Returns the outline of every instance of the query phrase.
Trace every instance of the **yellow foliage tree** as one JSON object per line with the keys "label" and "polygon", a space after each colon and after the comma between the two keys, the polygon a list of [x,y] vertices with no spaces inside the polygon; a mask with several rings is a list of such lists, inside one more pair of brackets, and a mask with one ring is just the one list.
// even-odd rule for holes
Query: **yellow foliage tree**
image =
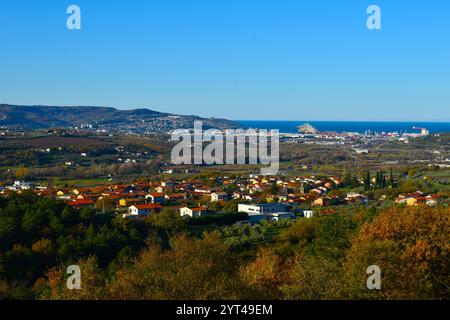
{"label": "yellow foliage tree", "polygon": [[199,300],[208,299],[233,299],[238,298],[241,287],[235,280],[236,268],[237,263],[229,253],[227,246],[222,242],[217,234],[207,234],[201,239],[189,238],[183,234],[172,238],[170,250],[163,250],[157,245],[152,245],[137,258],[131,267],[122,269],[117,272],[114,280],[107,285],[109,299],[142,299],[159,300],[174,299],[178,300],[189,299]]}
{"label": "yellow foliage tree", "polygon": [[67,285],[67,281],[70,274],[66,274],[67,267],[53,268],[47,272],[47,279],[48,290],[42,294],[41,299],[54,300],[99,300],[105,298],[104,290],[105,286],[101,271],[98,267],[98,263],[96,257],[89,257],[88,259],[81,261],[77,264],[80,268],[81,274],[81,289],[69,289]]}
{"label": "yellow foliage tree", "polygon": [[[346,295],[351,298],[384,299],[441,299],[450,298],[450,208],[446,207],[432,208],[425,206],[415,207],[393,207],[380,214],[372,223],[365,224],[361,229],[359,234],[354,240],[350,251],[344,264],[344,273],[346,281]],[[367,277],[366,270],[371,265],[376,265],[380,267],[382,273],[381,290],[368,290],[366,283]]]}
{"label": "yellow foliage tree", "polygon": [[281,259],[272,248],[262,248],[257,254],[257,258],[245,266],[241,268],[240,273],[242,279],[249,291],[249,293],[253,299],[277,299],[281,298],[281,293],[279,289],[280,285],[282,284],[287,270],[287,266],[284,266]]}

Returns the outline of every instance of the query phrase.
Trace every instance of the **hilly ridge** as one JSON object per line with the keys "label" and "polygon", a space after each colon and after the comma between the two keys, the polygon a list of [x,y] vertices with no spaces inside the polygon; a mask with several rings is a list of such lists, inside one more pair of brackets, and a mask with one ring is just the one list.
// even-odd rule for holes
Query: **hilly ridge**
{"label": "hilly ridge", "polygon": [[179,128],[188,128],[192,127],[194,121],[202,119],[205,123],[206,127],[223,128],[234,128],[239,126],[235,122],[223,119],[208,119],[190,115],[177,115],[159,112],[144,108],[128,110],[122,110],[111,107],[79,106],[66,107],[54,106],[26,106],[18,105],[0,104],[0,126],[15,129],[43,129],[59,127],[64,128],[79,126],[83,124],[89,124],[103,128],[112,129],[127,128],[131,130],[138,127],[140,131],[162,131]]}

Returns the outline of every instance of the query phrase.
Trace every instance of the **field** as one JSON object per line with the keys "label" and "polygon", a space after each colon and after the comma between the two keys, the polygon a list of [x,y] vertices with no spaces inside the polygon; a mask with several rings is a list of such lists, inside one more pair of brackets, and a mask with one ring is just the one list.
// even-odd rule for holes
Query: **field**
{"label": "field", "polygon": [[31,138],[8,140],[0,141],[0,143],[13,143],[17,145],[21,145],[25,147],[44,148],[50,148],[65,147],[69,146],[78,145],[82,146],[84,145],[97,146],[101,146],[107,144],[107,142],[95,138],[77,137],[41,137],[37,138]]}

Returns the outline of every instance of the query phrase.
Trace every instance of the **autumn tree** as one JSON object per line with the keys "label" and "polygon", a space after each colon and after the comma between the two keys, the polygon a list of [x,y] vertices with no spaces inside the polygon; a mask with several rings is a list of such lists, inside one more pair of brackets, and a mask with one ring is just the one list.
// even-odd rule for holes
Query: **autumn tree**
{"label": "autumn tree", "polygon": [[280,299],[281,297],[280,286],[283,282],[287,269],[283,264],[282,260],[277,254],[274,249],[268,248],[263,248],[259,250],[255,259],[245,266],[241,268],[240,275],[250,294],[252,299]]}
{"label": "autumn tree", "polygon": [[116,273],[114,281],[110,282],[107,287],[109,299],[140,299],[162,300],[173,299],[177,300],[190,299],[234,299],[239,297],[241,288],[235,276],[238,263],[230,253],[227,247],[216,233],[204,235],[202,239],[189,238],[185,235],[179,235],[173,238],[170,250],[163,250],[158,244],[153,244],[138,257],[130,267],[123,268]]}
{"label": "autumn tree", "polygon": [[278,252],[285,256],[292,253],[296,251],[302,251],[306,250],[307,246],[311,245],[316,236],[316,233],[319,227],[320,223],[320,218],[313,218],[311,219],[300,219],[294,223],[291,227],[282,232],[279,236],[277,240],[277,248]]}
{"label": "autumn tree", "polygon": [[40,298],[48,300],[99,300],[105,298],[105,284],[103,275],[101,270],[99,269],[97,259],[93,256],[92,256],[84,260],[79,261],[76,265],[79,266],[81,274],[81,286],[79,290],[72,290],[67,287],[67,280],[72,275],[67,273],[67,266],[61,266],[50,269],[47,273],[47,289],[43,292],[41,294]]}
{"label": "autumn tree", "polygon": [[[361,229],[358,235],[354,240],[344,265],[344,277],[346,281],[346,295],[350,298],[395,299],[442,299],[450,297],[450,209],[446,207],[432,208],[425,206],[415,207],[393,207],[386,210],[376,217],[372,223],[366,223]],[[366,285],[367,276],[366,271],[370,265],[376,265],[380,267],[382,272],[382,290],[368,291]]]}
{"label": "autumn tree", "polygon": [[17,168],[15,172],[15,175],[18,180],[23,180],[28,174],[29,170],[27,168],[22,166],[22,167]]}
{"label": "autumn tree", "polygon": [[302,254],[297,254],[292,258],[290,270],[285,281],[280,288],[284,299],[293,300],[330,300],[341,299],[342,271],[339,260],[326,258],[321,256]]}

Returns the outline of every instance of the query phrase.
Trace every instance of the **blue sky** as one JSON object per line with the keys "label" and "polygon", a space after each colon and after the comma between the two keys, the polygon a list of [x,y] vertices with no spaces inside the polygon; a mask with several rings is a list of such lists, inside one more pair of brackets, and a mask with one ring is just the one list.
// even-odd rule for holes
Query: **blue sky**
{"label": "blue sky", "polygon": [[[159,111],[236,119],[286,120],[337,120],[450,121],[450,1],[446,0],[215,0],[71,0],[0,0],[0,102],[17,104],[94,105],[124,108],[145,107]],[[82,13],[82,31],[69,31],[66,27],[66,8],[73,3],[79,5]],[[366,27],[366,9],[371,4],[380,5],[382,12],[382,31],[369,31]]]}

